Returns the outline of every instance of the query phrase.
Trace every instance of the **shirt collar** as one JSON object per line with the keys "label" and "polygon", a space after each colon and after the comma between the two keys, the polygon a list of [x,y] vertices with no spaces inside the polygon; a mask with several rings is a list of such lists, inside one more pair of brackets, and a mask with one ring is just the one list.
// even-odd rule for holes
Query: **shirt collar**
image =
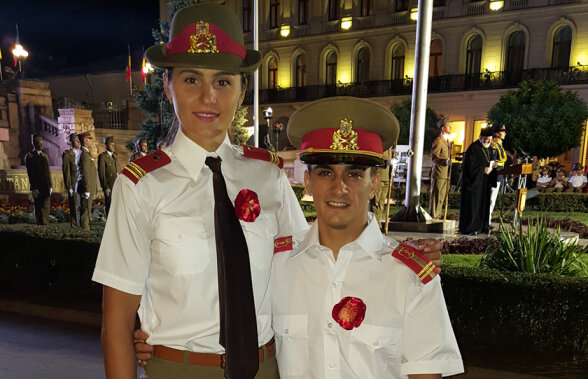
{"label": "shirt collar", "polygon": [[207,151],[199,145],[188,138],[181,129],[180,129],[172,146],[171,151],[194,180],[198,180],[201,171],[207,156],[221,156],[221,160],[226,155],[227,147],[230,148],[231,144],[227,134],[217,150],[211,153]]}
{"label": "shirt collar", "polygon": [[[358,238],[354,241],[342,247],[343,249],[356,243],[363,251],[374,259],[380,261],[382,254],[386,253],[385,249],[383,249],[383,237],[375,217],[372,213],[368,213],[368,224]],[[321,246],[319,240],[319,233],[318,222],[314,222],[312,226],[297,249],[299,251],[292,255],[292,259],[308,250],[314,246]]]}

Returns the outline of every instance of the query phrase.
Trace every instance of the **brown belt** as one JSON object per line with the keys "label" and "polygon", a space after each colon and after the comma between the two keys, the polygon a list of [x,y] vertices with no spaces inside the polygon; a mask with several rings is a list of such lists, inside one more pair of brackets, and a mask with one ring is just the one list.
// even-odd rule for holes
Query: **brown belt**
{"label": "brown belt", "polygon": [[[166,360],[178,363],[186,363],[194,365],[211,366],[224,368],[226,364],[225,354],[199,353],[175,349],[161,345],[156,345],[154,348],[153,356]],[[259,347],[259,361],[261,362],[275,356],[275,340],[272,338],[268,343],[261,347]]]}

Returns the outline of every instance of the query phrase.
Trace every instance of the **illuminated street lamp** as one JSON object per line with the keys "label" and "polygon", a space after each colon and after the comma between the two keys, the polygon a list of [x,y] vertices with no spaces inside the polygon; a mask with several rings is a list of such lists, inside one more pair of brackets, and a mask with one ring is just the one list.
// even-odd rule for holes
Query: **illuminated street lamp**
{"label": "illuminated street lamp", "polygon": [[143,71],[145,75],[149,74],[155,70],[151,64],[147,62],[143,68]]}
{"label": "illuminated street lamp", "polygon": [[14,57],[18,62],[18,70],[23,76],[22,72],[22,69],[21,60],[27,58],[29,54],[27,50],[25,50],[21,44],[17,43],[12,51],[12,53]]}

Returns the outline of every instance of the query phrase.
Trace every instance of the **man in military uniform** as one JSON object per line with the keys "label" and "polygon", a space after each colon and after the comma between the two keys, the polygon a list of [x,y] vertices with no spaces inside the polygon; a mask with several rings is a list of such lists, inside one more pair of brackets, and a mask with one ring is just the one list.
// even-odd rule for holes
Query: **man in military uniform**
{"label": "man in military uniform", "polygon": [[451,144],[450,139],[451,127],[449,119],[445,118],[438,122],[438,126],[440,130],[440,135],[434,141],[432,147],[432,158],[434,165],[432,171],[432,179],[429,212],[434,219],[441,219],[443,212],[443,206],[447,198],[447,194],[449,190],[449,181],[450,183],[449,171],[451,163]]}
{"label": "man in military uniform", "polygon": [[75,189],[77,178],[77,174],[76,155],[80,148],[80,142],[78,136],[73,132],[69,137],[70,149],[64,151],[62,155],[62,170],[64,182],[64,186],[67,194],[70,212],[71,224],[71,228],[79,228],[78,209],[78,200],[76,192],[75,194]]}
{"label": "man in military uniform", "polygon": [[135,151],[129,158],[129,162],[131,162],[137,159],[146,155],[147,155],[148,151],[148,147],[147,140],[145,139],[137,139],[135,142]]}
{"label": "man in military uniform", "polygon": [[116,153],[115,152],[115,145],[113,136],[109,136],[104,138],[105,151],[98,156],[98,175],[101,187],[104,193],[105,215],[107,218],[110,207],[112,191],[115,180],[119,172]]}
{"label": "man in military uniform", "polygon": [[51,175],[49,167],[48,156],[42,152],[43,138],[37,134],[32,137],[32,142],[34,149],[25,156],[25,163],[34,202],[36,224],[41,225],[45,225],[49,223],[50,207],[50,196],[52,192],[52,186]]}
{"label": "man in military uniform", "polygon": [[[382,168],[378,169],[380,178],[380,183],[377,189],[376,195],[374,197],[371,202],[371,210],[375,215],[378,221],[381,221],[385,216],[388,191],[390,180],[390,167],[389,166]],[[388,162],[392,157],[392,149],[388,149],[388,150],[384,152],[384,160]]]}
{"label": "man in military uniform", "polygon": [[[491,147],[493,151],[493,158],[496,164],[495,171],[501,170],[505,167],[508,157],[504,148],[503,143],[506,135],[505,124],[495,129],[494,137],[492,140]],[[491,187],[489,217],[489,229],[492,219],[492,213],[495,207],[496,200],[502,186],[504,186],[505,178],[503,175],[497,175],[496,179],[497,183],[495,187]]]}
{"label": "man in military uniform", "polygon": [[79,197],[79,213],[80,227],[85,230],[90,230],[90,216],[93,200],[97,190],[97,172],[94,160],[91,156],[89,151],[93,144],[93,138],[88,130],[78,134],[81,147],[76,156],[76,163],[78,171],[78,176],[76,186],[76,192]]}

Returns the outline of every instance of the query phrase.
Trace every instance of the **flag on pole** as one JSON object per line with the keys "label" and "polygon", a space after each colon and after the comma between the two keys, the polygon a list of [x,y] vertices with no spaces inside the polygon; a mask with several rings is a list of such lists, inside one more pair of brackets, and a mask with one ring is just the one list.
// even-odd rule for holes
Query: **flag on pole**
{"label": "flag on pole", "polygon": [[128,64],[126,68],[126,80],[127,82],[131,80],[131,61],[130,44],[128,47]]}
{"label": "flag on pole", "polygon": [[141,70],[141,75],[143,83],[144,84],[146,84],[146,61],[145,56],[143,56]]}

